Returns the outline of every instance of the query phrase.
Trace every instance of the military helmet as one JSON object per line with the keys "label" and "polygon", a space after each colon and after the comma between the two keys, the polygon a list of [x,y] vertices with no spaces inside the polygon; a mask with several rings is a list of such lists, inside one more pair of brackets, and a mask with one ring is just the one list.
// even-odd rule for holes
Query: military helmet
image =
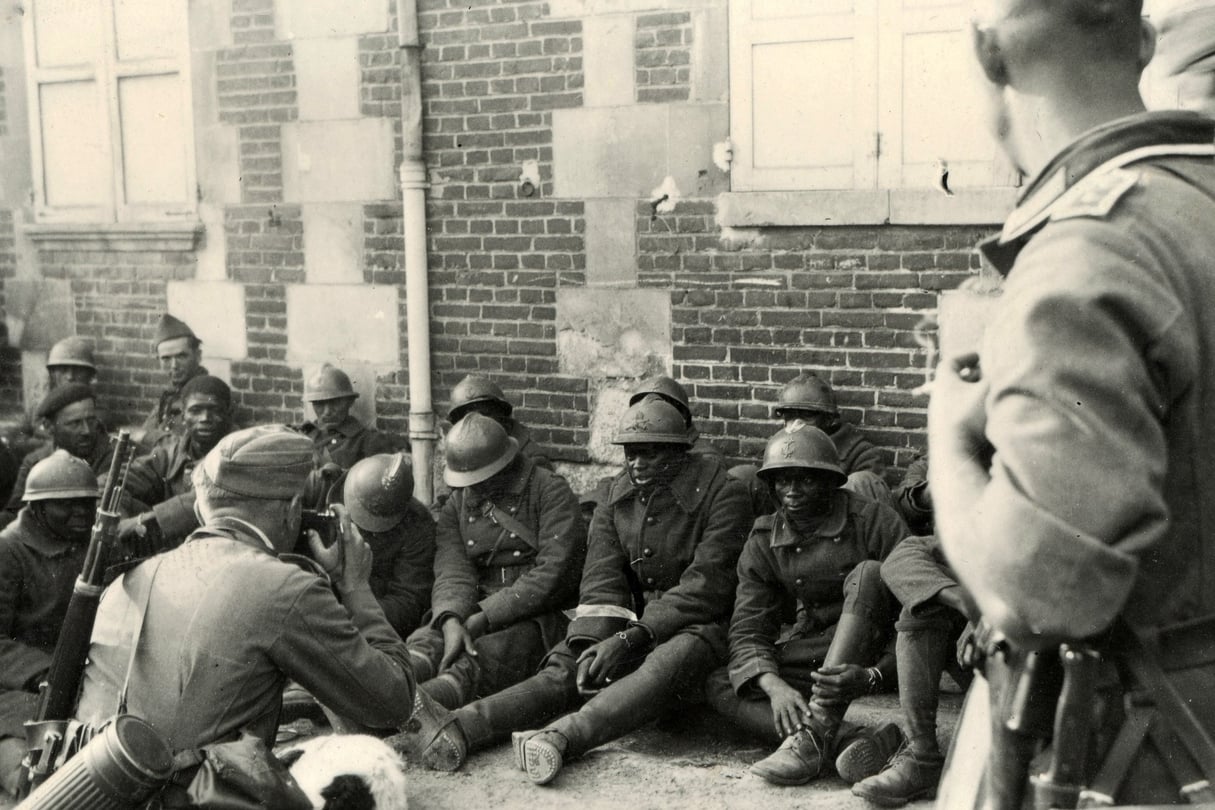
{"label": "military helmet", "polygon": [[831,473],[836,480],[837,485],[842,486],[848,479],[841,466],[835,445],[825,432],[801,420],[795,420],[772,436],[767,443],[762,465],[756,475],[768,482],[777,471],[786,469],[816,470]]}
{"label": "military helmet", "polygon": [[508,434],[496,420],[473,411],[455,424],[447,434],[446,440],[444,481],[450,486],[456,488],[467,487],[483,482],[507,467],[519,452],[519,442]]}
{"label": "military helmet", "polygon": [[354,524],[361,529],[374,532],[386,531],[399,524],[406,514],[413,494],[414,483],[410,459],[402,453],[390,454],[378,454],[362,459],[352,466],[346,475],[343,491],[343,501]]}
{"label": "military helmet", "polygon": [[774,415],[779,418],[787,411],[807,411],[838,415],[838,409],[832,388],[826,381],[814,374],[801,374],[789,382],[780,390],[777,403],[774,407]]}
{"label": "military helmet", "polygon": [[503,407],[507,416],[513,412],[513,406],[506,398],[501,388],[487,377],[476,375],[468,375],[459,382],[452,391],[448,416],[449,420],[454,423],[459,421],[475,404],[483,402],[494,402]]}
{"label": "military helmet", "polygon": [[354,390],[349,376],[341,370],[329,364],[325,364],[314,374],[306,380],[304,388],[303,401],[308,403],[348,397],[356,399],[359,395]]}
{"label": "military helmet", "polygon": [[686,390],[680,383],[668,376],[658,375],[642,381],[631,393],[629,400],[629,406],[637,404],[648,396],[655,395],[674,406],[682,415],[686,424],[690,426],[692,421],[692,416],[690,408],[690,400]]}
{"label": "military helmet", "polygon": [[95,372],[97,371],[92,343],[83,337],[73,336],[62,339],[50,348],[45,366],[49,368],[53,366],[73,366],[86,368]]}
{"label": "military helmet", "polygon": [[648,443],[675,444],[690,447],[695,441],[689,434],[683,417],[675,407],[663,399],[651,396],[643,399],[628,408],[621,421],[619,430],[614,435],[611,443],[620,445]]}
{"label": "military helmet", "polygon": [[89,464],[62,449],[58,449],[32,467],[26,480],[23,498],[25,502],[82,498],[99,498],[98,479]]}

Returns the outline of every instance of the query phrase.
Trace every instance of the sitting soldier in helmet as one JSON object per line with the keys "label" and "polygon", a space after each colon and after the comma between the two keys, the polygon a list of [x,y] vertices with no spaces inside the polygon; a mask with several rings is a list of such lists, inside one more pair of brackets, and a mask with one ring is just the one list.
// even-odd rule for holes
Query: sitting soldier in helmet
{"label": "sitting soldier in helmet", "polygon": [[499,423],[511,437],[517,441],[522,455],[530,459],[538,466],[550,470],[554,467],[542,447],[533,440],[529,428],[513,415],[514,408],[499,386],[487,377],[476,375],[468,375],[458,383],[452,391],[448,418],[453,426],[470,413],[477,413],[490,418]]}
{"label": "sitting soldier in helmet", "polygon": [[75,582],[81,573],[98,499],[98,480],[90,465],[61,449],[34,465],[24,483],[22,498],[24,505],[15,521],[0,533],[0,797],[15,790],[25,747],[24,721],[33,719],[37,708],[39,684],[48,671]]}
{"label": "sitting soldier in helmet", "polygon": [[463,416],[447,435],[445,479],[453,494],[439,511],[430,622],[406,639],[421,693],[451,709],[514,684],[535,672],[549,648],[563,637],[568,621],[562,610],[575,606],[585,552],[585,534],[576,498],[565,479],[535,464],[498,422],[475,411]]}
{"label": "sitting soldier in helmet", "polygon": [[405,638],[421,625],[424,614],[429,609],[434,575],[435,541],[435,523],[428,509],[413,497],[414,483],[410,458],[402,453],[374,455],[359,461],[349,471],[344,482],[342,497],[351,521],[360,531],[372,551],[371,588],[389,622],[401,637]]}
{"label": "sitting soldier in helmet", "polygon": [[667,402],[677,409],[685,421],[689,436],[693,443],[691,453],[699,455],[711,456],[720,460],[723,456],[720,450],[701,438],[700,432],[695,425],[691,409],[690,399],[685,388],[678,382],[669,376],[659,375],[644,380],[631,392],[628,404],[632,406],[650,396],[655,396]]}
{"label": "sitting soldier in helmet", "polygon": [[[823,430],[795,420],[769,439],[759,477],[772,488],[780,506],[774,513],[757,519],[738,562],[738,590],[729,632],[730,664],[710,677],[707,689],[710,702],[719,713],[771,744],[781,743],[775,753],[752,765],[752,773],[782,786],[807,783],[833,768],[845,781],[854,782],[878,772],[903,740],[897,726],[889,723],[876,730],[859,729],[843,720],[852,699],[894,685],[894,657],[884,650],[892,637],[897,604],[880,577],[880,563],[907,534],[906,526],[894,509],[850,492],[834,446]],[[798,617],[791,633],[781,633],[782,604],[794,598],[798,603]]]}
{"label": "sitting soldier in helmet", "polygon": [[[316,469],[320,470],[328,464],[335,464],[344,472],[350,469],[357,461],[373,455],[409,449],[409,443],[404,438],[368,427],[350,413],[354,403],[359,396],[346,373],[330,364],[326,364],[305,381],[303,401],[309,404],[314,414],[314,419],[300,426],[299,431],[314,441]],[[305,494],[305,504],[315,504],[325,493],[320,490],[322,482],[314,476],[310,481]]]}
{"label": "sitting soldier in helmet", "polygon": [[128,546],[127,551],[134,556],[146,556],[177,544],[199,525],[194,509],[193,469],[222,438],[235,429],[231,415],[232,405],[230,388],[223,380],[206,374],[191,378],[181,389],[183,433],[163,435],[151,453],[133,460],[126,480],[124,510],[135,515],[122,523],[119,534]]}
{"label": "sitting soldier in helmet", "polygon": [[544,784],[556,777],[564,762],[640,727],[701,697],[705,676],[726,659],[726,628],[736,583],[735,567],[751,518],[744,489],[717,462],[688,453],[692,443],[682,415],[668,403],[653,397],[629,407],[613,442],[624,447],[625,467],[614,479],[606,500],[594,513],[578,608],[563,641],[550,651],[540,671],[519,684],[464,707],[432,724],[448,728],[422,752],[426,766],[450,771],[461,766],[469,750],[483,749],[513,733],[516,763],[535,783]]}
{"label": "sitting soldier in helmet", "polygon": [[21,507],[26,478],[35,464],[48,457],[57,449],[62,449],[86,462],[97,476],[107,472],[113,452],[113,446],[107,433],[100,427],[96,412],[96,397],[92,388],[82,383],[68,383],[48,393],[34,413],[42,428],[51,438],[50,444],[27,453],[21,463],[8,504],[0,515],[0,527],[8,525],[15,519]]}

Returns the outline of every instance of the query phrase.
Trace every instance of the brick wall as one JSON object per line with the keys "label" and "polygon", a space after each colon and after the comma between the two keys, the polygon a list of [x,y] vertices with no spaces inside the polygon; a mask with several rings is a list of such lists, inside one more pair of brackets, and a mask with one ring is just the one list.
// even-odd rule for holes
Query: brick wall
{"label": "brick wall", "polygon": [[[15,410],[22,397],[22,379],[19,350],[8,346],[7,339],[0,340],[0,380],[0,403],[4,404],[4,410]],[[4,306],[4,283],[16,276],[16,250],[14,217],[12,210],[0,209],[0,311]],[[7,329],[3,329],[3,335],[7,338]]]}
{"label": "brick wall", "polygon": [[638,102],[669,102],[686,101],[690,97],[692,28],[690,12],[672,12],[639,16],[636,21],[635,50],[635,93]]}

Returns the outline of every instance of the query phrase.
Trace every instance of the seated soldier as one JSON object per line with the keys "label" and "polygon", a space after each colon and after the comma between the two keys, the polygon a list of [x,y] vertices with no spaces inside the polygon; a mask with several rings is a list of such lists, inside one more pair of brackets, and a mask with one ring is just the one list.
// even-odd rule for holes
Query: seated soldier
{"label": "seated soldier", "polygon": [[932,535],[934,530],[933,505],[931,493],[928,486],[928,453],[922,453],[908,467],[901,482],[893,492],[894,502],[912,533],[916,535]]}
{"label": "seated soldier", "polygon": [[429,607],[434,576],[435,541],[435,523],[428,510],[413,497],[414,482],[409,457],[399,453],[374,455],[358,462],[351,468],[345,480],[342,499],[352,522],[362,533],[372,552],[371,588],[389,622],[403,639],[418,628]]}
{"label": "seated soldier", "polygon": [[977,609],[950,569],[936,537],[918,536],[905,539],[889,555],[881,566],[881,577],[903,606],[897,626],[896,654],[900,703],[909,741],[881,772],[853,785],[853,793],[883,807],[897,807],[914,800],[934,798],[945,760],[938,745],[936,725],[940,677],[947,669],[966,687],[970,680],[950,665],[959,636],[965,631],[968,620],[977,619]]}
{"label": "seated soldier", "polygon": [[542,468],[552,470],[553,466],[544,449],[532,439],[530,429],[513,415],[514,408],[498,385],[486,377],[475,375],[468,375],[459,382],[452,391],[448,418],[454,427],[467,415],[474,412],[490,418],[497,422],[506,430],[507,434],[518,442],[521,454]]}
{"label": "seated soldier", "polygon": [[445,707],[456,708],[477,697],[489,695],[521,681],[536,671],[547,651],[563,637],[568,621],[562,611],[575,605],[585,551],[585,533],[576,499],[566,480],[521,454],[519,443],[494,420],[473,411],[459,421],[447,436],[445,480],[453,492],[438,514],[431,621],[406,639],[421,691]]}
{"label": "seated soldier", "polygon": [[20,508],[26,479],[32,467],[59,448],[85,461],[98,476],[108,472],[113,451],[109,436],[100,428],[96,413],[95,393],[91,387],[82,383],[68,383],[50,392],[36,410],[35,415],[52,440],[49,444],[28,453],[22,461],[8,504],[0,517],[0,526],[6,525],[15,519]]}
{"label": "seated soldier", "polygon": [[341,370],[327,363],[305,381],[303,401],[311,406],[315,419],[300,426],[299,431],[313,440],[318,469],[329,463],[337,464],[343,471],[347,471],[359,460],[377,454],[408,450],[409,444],[405,439],[366,426],[349,412],[359,395],[353,388],[349,376]]}
{"label": "seated soldier", "polygon": [[158,397],[156,405],[144,421],[138,445],[141,452],[149,452],[164,436],[181,432],[182,427],[181,415],[182,409],[181,389],[193,377],[209,373],[202,364],[201,341],[186,323],[167,313],[163,313],[157,324],[154,343],[156,356],[161,367],[168,375],[167,384]]}
{"label": "seated soldier", "polygon": [[39,685],[48,671],[76,578],[81,574],[98,500],[98,480],[89,465],[61,449],[35,465],[26,479],[22,498],[25,504],[15,521],[0,533],[0,794],[15,792],[25,749],[24,722],[33,719],[37,709]]}
{"label": "seated soldier", "polygon": [[615,477],[607,501],[595,511],[578,609],[564,640],[550,651],[540,672],[521,683],[436,719],[434,727],[455,721],[429,743],[421,758],[429,767],[450,770],[461,766],[468,751],[486,747],[514,731],[515,762],[539,785],[553,780],[567,760],[638,728],[701,694],[704,677],[725,658],[725,631],[736,582],[735,565],[751,518],[742,486],[728,479],[718,462],[689,454],[691,440],[680,412],[662,400],[648,399],[630,407],[613,442],[625,448],[625,470]]}
{"label": "seated soldier", "polygon": [[668,376],[660,375],[643,380],[631,393],[628,403],[631,407],[649,396],[656,396],[674,406],[682,416],[693,444],[691,452],[698,455],[712,456],[720,460],[724,457],[719,450],[706,441],[701,440],[700,433],[695,425],[691,409],[691,402],[686,390],[680,383]]}
{"label": "seated soldier", "polygon": [[[851,782],[877,772],[902,741],[894,725],[866,734],[842,722],[850,701],[893,681],[893,656],[881,654],[893,631],[895,602],[879,576],[880,562],[906,534],[905,524],[893,509],[844,490],[845,477],[830,439],[822,430],[795,420],[769,439],[759,478],[771,485],[781,505],[775,513],[757,519],[738,564],[739,585],[730,631],[730,665],[710,678],[708,698],[717,711],[764,738],[785,738],[777,752],[752,766],[752,772],[775,784],[804,784],[821,775],[832,761],[841,778]],[[799,616],[791,634],[781,642],[781,604],[794,597],[799,603]]]}
{"label": "seated soldier", "polygon": [[204,374],[192,377],[181,389],[182,413],[182,433],[166,433],[149,454],[136,459],[131,464],[125,487],[127,511],[137,513],[123,524],[119,533],[131,550],[138,550],[140,557],[177,544],[199,525],[194,510],[193,469],[220,440],[234,429],[231,419],[231,392],[229,386],[219,378]]}
{"label": "seated soldier", "polygon": [[356,723],[383,729],[400,726],[411,716],[415,700],[414,682],[404,644],[387,622],[368,585],[372,561],[369,547],[338,505],[340,541],[325,549],[314,531],[309,540],[318,561],[331,575],[334,587],[316,574],[277,557],[295,543],[299,532],[303,486],[312,466],[312,442],[286,427],[261,426],[228,434],[193,471],[197,508],[204,524],[180,546],[144,561],[124,573],[101,596],[76,712],[78,720],[97,724],[111,717],[124,684],[130,712],[154,725],[174,751],[235,739],[245,730],[273,746],[285,681],[294,679],[332,710]]}

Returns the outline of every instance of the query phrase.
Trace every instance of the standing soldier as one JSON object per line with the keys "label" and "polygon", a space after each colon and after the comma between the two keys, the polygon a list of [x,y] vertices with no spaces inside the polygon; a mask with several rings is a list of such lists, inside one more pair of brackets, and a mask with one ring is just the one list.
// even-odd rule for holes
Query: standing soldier
{"label": "standing soldier", "polygon": [[139,447],[142,452],[149,452],[162,436],[180,433],[182,407],[181,390],[190,379],[209,372],[201,365],[201,342],[186,323],[165,312],[157,325],[155,343],[156,354],[162,369],[168,376],[168,384],[159,396],[156,406],[144,422]]}
{"label": "standing soldier", "polygon": [[[894,655],[882,653],[892,636],[897,603],[880,578],[880,562],[906,534],[906,526],[894,510],[841,488],[846,480],[831,440],[822,430],[796,420],[769,439],[759,477],[772,488],[781,507],[772,514],[757,519],[738,563],[739,586],[730,628],[730,664],[710,677],[708,692],[713,708],[759,737],[771,741],[784,738],[779,750],[752,766],[752,773],[782,786],[804,784],[820,776],[831,763],[844,781],[855,782],[879,771],[903,739],[893,723],[871,732],[843,722],[851,700],[894,683]],[[796,599],[800,610],[792,632],[781,640],[782,605]]]}
{"label": "standing soldier", "polygon": [[[989,129],[1027,181],[1001,233],[980,247],[988,261],[1006,277],[999,307],[987,325],[979,353],[942,358],[929,403],[930,479],[937,526],[948,561],[982,613],[982,679],[976,677],[958,733],[977,732],[967,746],[956,745],[942,785],[942,801],[962,802],[959,780],[982,770],[959,753],[989,743],[982,800],[989,806],[1061,806],[1215,801],[1215,660],[1210,653],[1215,630],[1215,444],[1215,321],[1208,310],[1215,297],[1215,122],[1193,112],[1145,112],[1137,82],[1155,41],[1137,0],[990,0],[978,8],[971,31]],[[971,714],[991,691],[991,718]]]}
{"label": "standing soldier", "polygon": [[463,417],[447,435],[445,480],[454,492],[439,513],[431,622],[407,639],[421,691],[450,709],[517,683],[535,672],[548,650],[564,636],[568,621],[561,610],[575,606],[585,552],[585,534],[576,497],[565,480],[522,455],[518,442],[494,420],[474,411]]}
{"label": "standing soldier", "polygon": [[24,723],[36,714],[39,685],[48,671],[75,582],[82,569],[98,498],[98,480],[87,463],[60,449],[35,465],[25,482],[22,498],[25,504],[15,521],[0,533],[0,794],[15,792],[25,749]]}
{"label": "standing soldier", "polygon": [[549,652],[542,670],[524,682],[456,711],[453,724],[424,751],[423,760],[430,768],[458,769],[469,750],[480,749],[522,728],[513,738],[517,763],[539,785],[556,777],[565,761],[644,725],[700,693],[705,676],[725,659],[727,623],[736,583],[735,566],[751,517],[743,487],[728,478],[719,463],[689,454],[691,444],[682,415],[668,403],[651,398],[628,408],[614,442],[625,447],[625,470],[615,478],[606,503],[595,512],[581,587],[581,602],[564,640]]}
{"label": "standing soldier", "polygon": [[68,383],[49,393],[35,412],[35,416],[51,437],[51,443],[28,453],[20,466],[12,495],[0,520],[0,525],[5,525],[14,520],[21,505],[21,495],[25,489],[25,481],[33,466],[57,449],[62,449],[86,462],[98,476],[108,471],[113,451],[108,435],[99,427],[95,409],[95,394],[89,386],[81,383]]}

